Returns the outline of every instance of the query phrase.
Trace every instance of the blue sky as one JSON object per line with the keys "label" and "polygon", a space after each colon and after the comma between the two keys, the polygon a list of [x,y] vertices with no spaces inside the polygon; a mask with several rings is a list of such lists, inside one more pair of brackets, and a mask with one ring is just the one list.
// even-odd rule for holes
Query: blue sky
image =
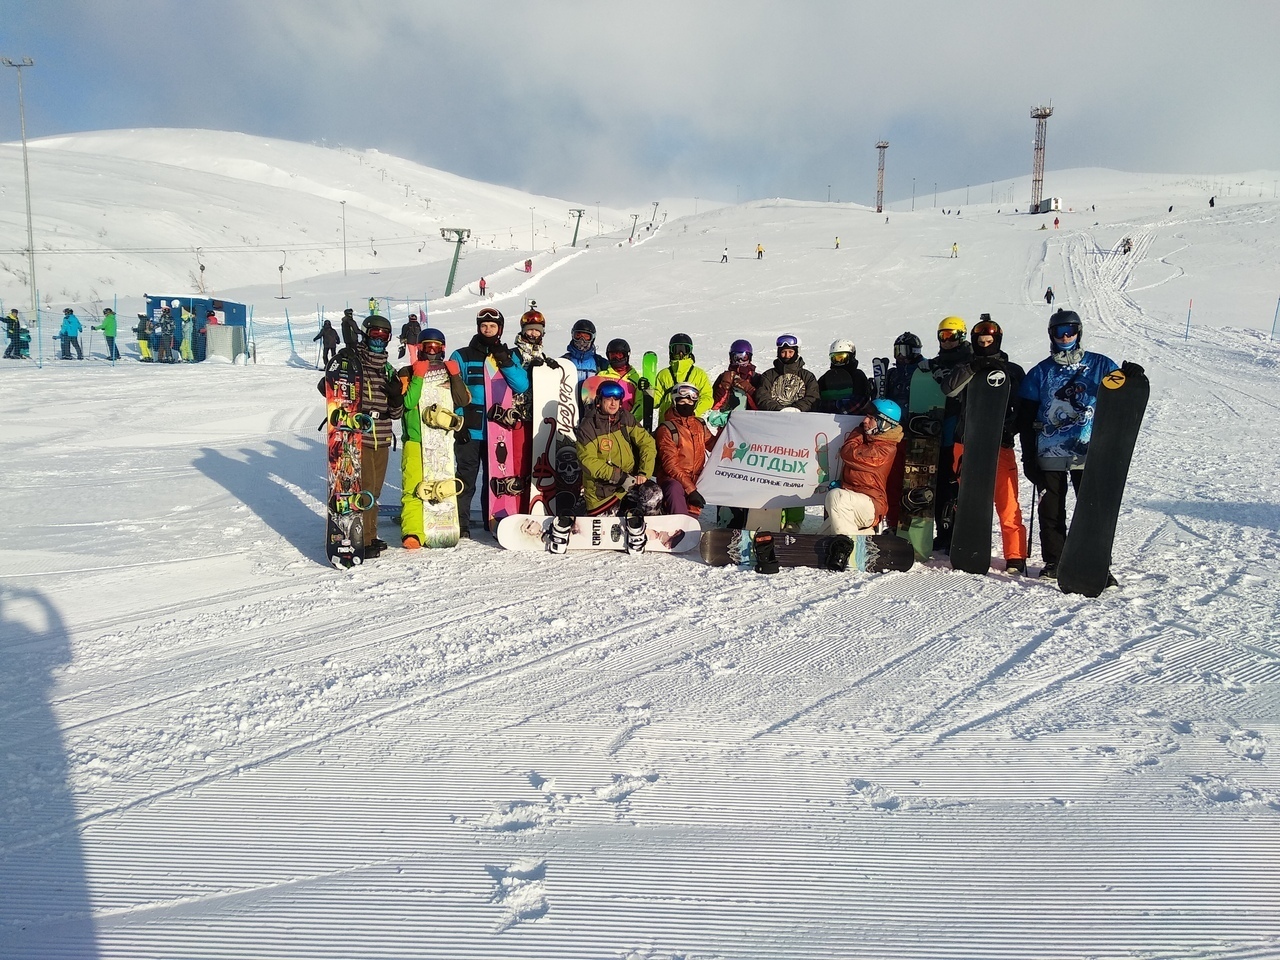
{"label": "blue sky", "polygon": [[[877,139],[889,139],[886,196],[920,194],[1029,174],[1034,130],[1030,106],[1052,100],[1047,167],[1103,166],[1139,172],[1222,173],[1280,167],[1280,76],[1273,44],[1280,31],[1280,4],[1211,5],[1189,2],[958,3],[762,2],[439,2],[375,0],[0,0],[0,55],[37,60],[25,76],[29,137],[88,130],[162,126],[199,127],[384,150],[466,176],[581,202],[636,203],[674,194],[732,200],[778,196],[873,201]],[[0,73],[0,140],[18,139],[15,70]]]}

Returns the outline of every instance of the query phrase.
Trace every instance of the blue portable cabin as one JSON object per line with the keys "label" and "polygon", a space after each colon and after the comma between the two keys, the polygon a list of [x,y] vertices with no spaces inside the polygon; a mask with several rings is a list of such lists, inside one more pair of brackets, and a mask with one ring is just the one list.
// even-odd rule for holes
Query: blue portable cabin
{"label": "blue portable cabin", "polygon": [[[246,338],[244,329],[247,325],[247,307],[243,304],[211,298],[186,296],[157,296],[145,295],[145,307],[147,315],[154,320],[158,318],[163,307],[169,307],[176,320],[180,321],[182,309],[195,317],[192,351],[195,361],[203,361],[206,357],[207,335],[205,331],[205,319],[210,310],[217,315],[219,323],[230,327],[241,327],[241,343]],[[176,324],[179,339],[175,341],[175,348],[180,344],[181,326],[180,322]]]}

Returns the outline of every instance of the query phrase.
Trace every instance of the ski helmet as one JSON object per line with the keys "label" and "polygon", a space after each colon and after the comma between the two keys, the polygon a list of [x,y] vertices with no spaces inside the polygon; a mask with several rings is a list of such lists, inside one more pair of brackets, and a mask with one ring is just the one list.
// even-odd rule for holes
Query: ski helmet
{"label": "ski helmet", "polygon": [[1078,314],[1074,311],[1060,309],[1051,316],[1048,325],[1052,351],[1057,352],[1066,352],[1076,349],[1079,345],[1082,338],[1082,321]]}
{"label": "ski helmet", "polygon": [[793,349],[798,355],[800,348],[800,341],[797,336],[789,334],[783,334],[777,338],[776,343],[779,357],[783,349]]}
{"label": "ski helmet", "polygon": [[73,310],[70,308],[64,308],[64,316],[73,314]]}
{"label": "ski helmet", "polygon": [[940,322],[937,331],[939,342],[964,341],[967,329],[965,322],[962,318],[955,316],[948,316]]}
{"label": "ski helmet", "polygon": [[922,343],[919,337],[910,332],[905,332],[894,341],[894,353],[895,359],[911,361],[918,361],[922,355]]}
{"label": "ski helmet", "polygon": [[689,382],[683,382],[674,386],[671,391],[671,395],[673,403],[687,402],[696,403],[700,398],[700,392],[697,386]]}
{"label": "ski helmet", "polygon": [[[989,314],[983,314],[979,323],[974,326],[972,333],[975,352],[979,355],[993,355],[999,353],[1002,343],[1002,330],[999,324],[991,319]],[[990,347],[980,347],[977,343],[977,338],[983,336],[990,336],[994,339]]]}
{"label": "ski helmet", "polygon": [[370,352],[381,353],[385,352],[392,337],[392,330],[390,322],[385,318],[379,315],[374,314],[367,317],[364,322],[365,343]]}
{"label": "ski helmet", "polygon": [[901,424],[902,414],[900,405],[892,400],[882,398],[874,401],[873,406],[877,413],[878,418],[890,421],[895,425]]}
{"label": "ski helmet", "polygon": [[538,325],[545,329],[545,317],[537,308],[536,300],[529,300],[529,309],[520,317],[521,328],[532,325]]}
{"label": "ski helmet", "polygon": [[492,322],[498,324],[498,336],[501,337],[505,323],[505,319],[501,311],[491,307],[484,307],[476,314],[477,332],[481,324],[488,322]]}
{"label": "ski helmet", "polygon": [[615,338],[609,342],[606,348],[606,356],[612,360],[616,355],[620,355],[624,358],[629,358],[631,350],[629,343],[625,339]]}
{"label": "ski helmet", "polygon": [[682,333],[677,333],[672,336],[669,341],[669,354],[672,359],[688,358],[693,359],[693,343],[692,339],[689,335]]}
{"label": "ski helmet", "polygon": [[420,335],[419,344],[439,343],[442,349],[446,346],[446,342],[445,334],[440,330],[436,328],[426,328]]}
{"label": "ski helmet", "polygon": [[846,365],[856,360],[856,345],[849,339],[839,339],[832,342],[829,349],[829,357],[834,365]]}
{"label": "ski helmet", "polygon": [[583,318],[575,321],[571,329],[571,333],[574,337],[580,334],[588,334],[594,340],[597,331],[593,322],[588,319]]}
{"label": "ski helmet", "polygon": [[753,349],[751,343],[744,339],[734,340],[729,349],[730,362],[742,362],[751,361],[753,354]]}
{"label": "ski helmet", "polygon": [[606,399],[615,399],[622,401],[625,397],[625,389],[619,381],[611,379],[600,385],[597,392],[597,398],[601,400]]}

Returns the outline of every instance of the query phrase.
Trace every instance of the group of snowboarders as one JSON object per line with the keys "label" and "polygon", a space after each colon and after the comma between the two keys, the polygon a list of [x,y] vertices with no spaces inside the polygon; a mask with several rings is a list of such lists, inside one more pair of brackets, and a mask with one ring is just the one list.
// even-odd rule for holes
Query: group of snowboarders
{"label": "group of snowboarders", "polygon": [[[986,313],[970,332],[961,317],[946,316],[937,327],[937,356],[925,358],[920,338],[909,331],[896,338],[892,363],[877,360],[871,377],[859,368],[855,344],[844,337],[829,345],[829,369],[819,377],[806,368],[798,336],[779,335],[772,364],[758,372],[748,340],[733,341],[725,370],[713,381],[694,358],[692,337],[678,332],[668,342],[668,363],[649,381],[631,363],[631,346],[621,338],[610,340],[603,355],[597,352],[595,324],[578,319],[560,361],[545,352],[546,320],[533,303],[523,317],[512,347],[502,342],[506,318],[493,306],[478,311],[474,336],[446,358],[445,334],[435,328],[421,329],[414,317],[401,332],[401,354],[410,364],[397,371],[386,354],[393,335],[389,321],[376,314],[365,319],[359,347],[363,367],[362,408],[372,419],[365,431],[363,488],[379,496],[385,475],[393,420],[404,418],[402,541],[410,549],[423,545],[410,494],[422,483],[421,464],[410,448],[429,427],[453,431],[460,535],[467,536],[476,489],[481,492],[481,515],[489,519],[489,424],[495,416],[529,419],[532,368],[568,360],[577,371],[579,409],[575,439],[582,488],[571,510],[581,516],[683,514],[696,517],[706,504],[696,485],[717,435],[734,409],[816,411],[862,417],[846,436],[828,495],[823,533],[834,538],[832,566],[842,569],[855,536],[903,526],[918,502],[903,494],[907,439],[920,427],[911,406],[913,377],[924,372],[943,395],[931,516],[937,521],[933,550],[948,552],[955,499],[964,477],[967,389],[976,376],[1009,382],[995,466],[994,504],[1008,573],[1025,574],[1029,547],[1018,495],[1018,442],[1023,473],[1038,490],[1043,577],[1054,577],[1067,533],[1066,487],[1078,489],[1102,379],[1119,368],[1110,358],[1083,350],[1083,323],[1075,311],[1058,309],[1048,323],[1050,354],[1027,373],[1002,350],[1002,327]],[[424,424],[418,412],[416,388],[429,371],[447,370],[453,405]],[[486,365],[503,380],[512,398],[510,411],[486,409]],[[365,554],[375,556],[387,545],[377,538],[377,503],[365,511]],[[783,523],[796,523],[796,514],[788,510]]]}

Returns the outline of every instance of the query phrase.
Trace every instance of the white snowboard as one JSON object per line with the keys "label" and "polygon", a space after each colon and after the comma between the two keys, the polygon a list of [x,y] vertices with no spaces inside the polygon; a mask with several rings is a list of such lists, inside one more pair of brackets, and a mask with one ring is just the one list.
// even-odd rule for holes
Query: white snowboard
{"label": "white snowboard", "polygon": [[[647,552],[687,552],[697,549],[702,531],[697,518],[680,515],[646,516]],[[603,550],[626,551],[626,535],[619,517],[577,517],[568,545],[568,550]],[[500,545],[508,550],[546,552],[545,535],[554,519],[548,516],[514,515],[502,519],[498,525],[497,538]]]}
{"label": "white snowboard", "polygon": [[551,501],[563,484],[557,477],[557,464],[564,471],[564,458],[577,463],[575,432],[578,423],[577,388],[577,371],[571,361],[559,358],[557,370],[538,363],[530,368],[532,407],[532,473],[530,485],[529,512],[534,515],[547,515]]}

